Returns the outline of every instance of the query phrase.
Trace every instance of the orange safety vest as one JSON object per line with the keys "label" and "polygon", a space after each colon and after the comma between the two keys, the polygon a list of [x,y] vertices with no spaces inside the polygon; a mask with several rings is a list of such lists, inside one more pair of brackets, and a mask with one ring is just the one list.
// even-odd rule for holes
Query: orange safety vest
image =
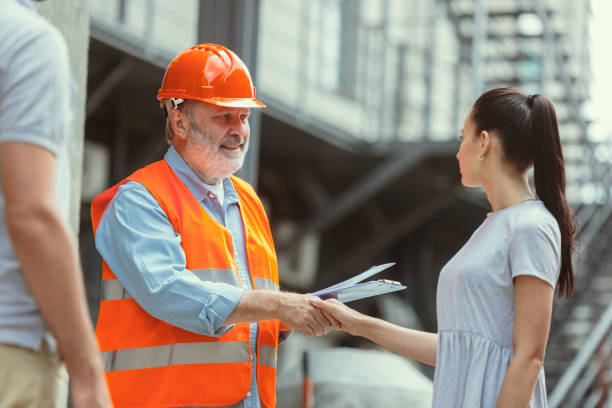
{"label": "orange safety vest", "polygon": [[[237,403],[245,397],[250,387],[253,361],[257,360],[257,383],[261,401],[266,408],[273,408],[276,402],[275,385],[279,320],[260,321],[256,357],[251,355],[249,344],[249,323],[240,323],[220,337],[211,337],[184,330],[156,318],[146,312],[126,291],[103,260],[102,277],[102,294],[96,332],[104,361],[106,378],[115,407],[225,406]],[[186,257],[186,267],[202,280],[224,282],[243,288],[234,256],[232,239],[229,231],[210,217],[187,187],[162,159],[137,171],[123,181],[96,197],[91,208],[93,226],[95,234],[105,209],[115,195],[120,185],[129,180],[137,181],[147,188],[160,205],[178,234]],[[249,184],[233,176],[231,180],[238,194],[245,235],[245,244],[254,289],[279,289],[276,257],[269,225],[260,201]]]}

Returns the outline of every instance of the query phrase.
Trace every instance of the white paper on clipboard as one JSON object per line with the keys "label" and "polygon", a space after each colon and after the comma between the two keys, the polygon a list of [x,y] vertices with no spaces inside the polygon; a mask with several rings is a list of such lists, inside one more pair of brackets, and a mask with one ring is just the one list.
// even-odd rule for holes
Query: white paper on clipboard
{"label": "white paper on clipboard", "polygon": [[359,283],[363,280],[368,278],[394,265],[395,263],[381,264],[383,265],[374,266],[363,272],[349,279],[316,292],[312,294],[323,299],[334,298],[344,303],[364,298],[392,292],[407,288],[398,282],[386,280],[378,280]]}

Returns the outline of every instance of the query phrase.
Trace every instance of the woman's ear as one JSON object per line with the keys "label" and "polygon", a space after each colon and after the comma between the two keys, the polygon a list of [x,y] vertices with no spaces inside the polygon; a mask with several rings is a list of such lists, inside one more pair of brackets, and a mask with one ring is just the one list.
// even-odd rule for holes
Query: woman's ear
{"label": "woman's ear", "polygon": [[479,137],[479,153],[481,157],[485,157],[490,153],[491,147],[491,135],[488,131],[484,130],[480,132]]}

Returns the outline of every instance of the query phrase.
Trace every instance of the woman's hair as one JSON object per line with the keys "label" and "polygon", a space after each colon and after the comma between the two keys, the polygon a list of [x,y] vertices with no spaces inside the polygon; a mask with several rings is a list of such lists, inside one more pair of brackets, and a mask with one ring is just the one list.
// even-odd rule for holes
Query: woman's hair
{"label": "woman's hair", "polygon": [[554,105],[548,97],[541,95],[527,95],[517,88],[501,88],[488,91],[479,97],[474,104],[471,113],[471,117],[478,131],[494,131],[501,143],[505,159],[520,171],[524,171],[534,164],[534,182],[537,196],[557,220],[561,235],[561,269],[557,286],[559,296],[569,297],[573,290],[573,278],[572,251],[576,251],[573,237],[576,227],[573,216],[565,195],[566,182],[565,177],[564,160]]}

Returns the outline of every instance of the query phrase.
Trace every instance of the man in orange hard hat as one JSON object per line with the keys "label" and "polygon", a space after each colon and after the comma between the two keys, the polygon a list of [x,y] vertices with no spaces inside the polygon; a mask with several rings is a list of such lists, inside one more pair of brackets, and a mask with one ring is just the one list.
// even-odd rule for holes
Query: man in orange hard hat
{"label": "man in orange hard hat", "polygon": [[170,147],[163,160],[148,165],[98,196],[91,205],[97,247],[103,258],[102,297],[96,331],[105,363],[106,378],[116,407],[274,407],[277,346],[281,330],[298,329],[308,335],[322,335],[330,329],[330,322],[309,303],[310,296],[279,291],[276,255],[267,219],[260,201],[250,184],[232,175],[240,168],[248,147],[250,109],[266,107],[257,100],[248,69],[236,54],[219,44],[202,44],[183,51],[168,65],[158,99],[167,115],[166,137]]}

